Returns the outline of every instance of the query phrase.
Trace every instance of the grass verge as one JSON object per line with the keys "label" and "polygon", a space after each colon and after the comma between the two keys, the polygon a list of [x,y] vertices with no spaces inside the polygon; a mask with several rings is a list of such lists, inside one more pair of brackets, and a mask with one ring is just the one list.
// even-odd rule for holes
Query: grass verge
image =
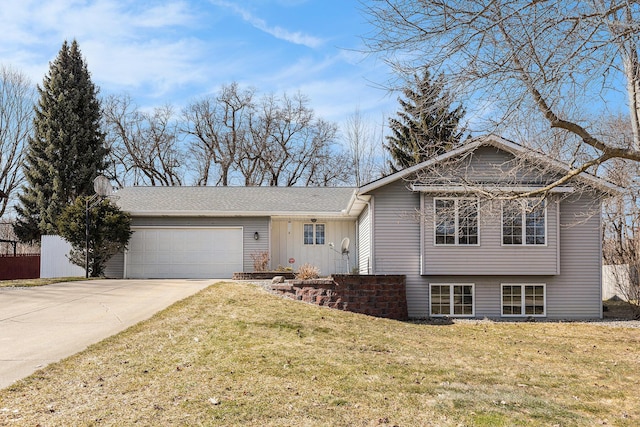
{"label": "grass verge", "polygon": [[440,326],[398,322],[317,307],[276,297],[255,286],[220,282],[149,319],[76,355],[41,370],[0,392],[0,425],[86,426],[123,425],[371,426],[418,426],[611,425],[630,426],[640,424],[637,390],[640,386],[640,329],[612,328],[596,324],[463,322]]}
{"label": "grass verge", "polygon": [[61,278],[42,278],[28,279],[6,280],[0,280],[0,287],[28,287],[43,286],[56,283],[65,282],[79,281],[86,280],[91,280],[95,278],[91,278],[87,279],[83,277],[63,277]]}

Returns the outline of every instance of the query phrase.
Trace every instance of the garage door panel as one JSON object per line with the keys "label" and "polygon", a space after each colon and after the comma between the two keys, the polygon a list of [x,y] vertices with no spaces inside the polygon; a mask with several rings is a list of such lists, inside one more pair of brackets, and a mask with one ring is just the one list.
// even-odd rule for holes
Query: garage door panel
{"label": "garage door panel", "polygon": [[242,234],[242,228],[141,228],[134,231],[126,258],[126,276],[132,278],[214,278],[231,277],[233,272],[242,271],[243,265]]}
{"label": "garage door panel", "polygon": [[184,262],[185,258],[183,254],[173,254],[169,252],[158,252],[156,257],[155,262],[162,266],[163,265],[168,265],[173,264],[177,262]]}

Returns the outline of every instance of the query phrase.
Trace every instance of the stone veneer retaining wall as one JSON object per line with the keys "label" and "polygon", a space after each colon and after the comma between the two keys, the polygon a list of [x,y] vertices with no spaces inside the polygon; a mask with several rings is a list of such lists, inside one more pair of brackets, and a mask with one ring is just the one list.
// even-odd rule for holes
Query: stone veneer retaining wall
{"label": "stone veneer retaining wall", "polygon": [[322,306],[374,316],[406,321],[408,315],[406,297],[406,279],[404,275],[334,275],[328,279],[302,280],[292,280],[282,284],[276,284],[270,285],[273,291],[290,298]]}

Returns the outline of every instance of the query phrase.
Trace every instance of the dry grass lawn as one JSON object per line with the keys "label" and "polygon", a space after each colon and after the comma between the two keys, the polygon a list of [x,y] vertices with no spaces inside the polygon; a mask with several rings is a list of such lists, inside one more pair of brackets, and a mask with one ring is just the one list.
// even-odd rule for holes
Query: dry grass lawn
{"label": "dry grass lawn", "polygon": [[150,319],[61,362],[48,367],[0,392],[0,425],[41,426],[181,425],[302,426],[547,426],[640,425],[640,329],[607,327],[601,324],[460,322],[448,325],[404,323],[327,309],[278,298],[253,285],[219,283],[173,306]]}
{"label": "dry grass lawn", "polygon": [[83,277],[64,277],[62,278],[41,278],[27,279],[5,280],[0,280],[0,287],[29,287],[42,286],[62,282],[67,282],[85,280],[92,280],[92,278],[86,279]]}

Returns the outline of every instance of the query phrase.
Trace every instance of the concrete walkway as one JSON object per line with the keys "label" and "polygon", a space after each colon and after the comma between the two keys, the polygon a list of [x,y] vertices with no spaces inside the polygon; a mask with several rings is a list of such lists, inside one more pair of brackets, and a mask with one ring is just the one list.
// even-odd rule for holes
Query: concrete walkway
{"label": "concrete walkway", "polygon": [[115,334],[149,317],[172,304],[205,288],[218,280],[94,280],[62,283],[30,288],[0,288],[0,388],[5,388],[15,381],[29,375],[40,368],[81,351],[89,345]]}

